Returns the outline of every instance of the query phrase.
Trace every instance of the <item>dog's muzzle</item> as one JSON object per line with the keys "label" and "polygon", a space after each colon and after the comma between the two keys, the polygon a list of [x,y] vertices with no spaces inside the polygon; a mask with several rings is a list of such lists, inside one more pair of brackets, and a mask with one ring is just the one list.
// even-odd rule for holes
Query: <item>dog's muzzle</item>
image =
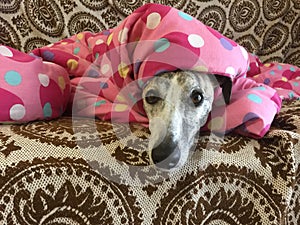
{"label": "dog's muzzle", "polygon": [[158,168],[165,169],[169,170],[175,167],[176,167],[179,162],[180,158],[180,150],[178,147],[178,143],[173,141],[171,138],[166,138],[165,140],[161,142],[158,146],[152,149],[151,153],[151,157],[153,162]]}

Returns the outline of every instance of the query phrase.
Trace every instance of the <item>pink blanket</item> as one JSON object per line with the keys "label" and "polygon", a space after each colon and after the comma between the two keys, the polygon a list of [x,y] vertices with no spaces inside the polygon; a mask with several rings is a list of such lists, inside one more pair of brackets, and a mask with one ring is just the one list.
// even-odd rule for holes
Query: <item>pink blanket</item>
{"label": "pink blanket", "polygon": [[[278,63],[262,64],[257,57],[250,54],[241,46],[190,16],[174,8],[156,4],[148,4],[139,8],[115,28],[94,34],[88,32],[84,32],[45,47],[37,49],[28,55],[4,46],[0,48],[0,81],[1,87],[0,92],[5,92],[7,97],[0,106],[4,114],[0,114],[0,121],[18,121],[22,122],[37,119],[54,118],[62,114],[68,102],[68,107],[74,115],[97,117],[104,120],[111,120],[121,122],[138,122],[146,125],[148,120],[143,109],[141,98],[142,89],[145,82],[153,76],[165,71],[173,71],[177,69],[186,69],[221,75],[231,78],[233,83],[231,102],[222,113],[214,115],[207,124],[208,128],[218,132],[234,131],[248,136],[261,137],[267,132],[275,115],[279,112],[281,105],[281,99],[294,98],[299,98],[300,92],[299,68],[291,65]],[[42,90],[49,88],[50,82],[53,87],[53,96],[48,92],[49,101],[44,100]],[[13,105],[10,101],[9,93],[20,98]],[[23,96],[31,96],[28,104],[22,100]],[[16,73],[27,78],[19,82]],[[17,104],[22,109],[20,115],[18,110],[12,109]],[[72,89],[70,98],[68,93],[70,81]],[[23,85],[28,85],[19,93],[16,89],[21,90]],[[14,72],[7,74],[8,70]]]}

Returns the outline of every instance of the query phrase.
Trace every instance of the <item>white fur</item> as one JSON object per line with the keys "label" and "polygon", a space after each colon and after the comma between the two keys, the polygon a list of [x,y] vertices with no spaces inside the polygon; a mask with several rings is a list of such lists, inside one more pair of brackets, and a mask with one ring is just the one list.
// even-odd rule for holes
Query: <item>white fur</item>
{"label": "white fur", "polygon": [[[149,151],[149,155],[152,162],[151,154],[152,150],[163,142],[165,137],[170,136],[174,142],[178,143],[177,147],[180,149],[180,159],[176,166],[177,167],[182,166],[187,160],[191,149],[194,143],[201,126],[205,124],[212,107],[214,93],[214,89],[217,83],[213,75],[202,74],[200,73],[188,71],[178,71],[176,72],[164,73],[151,79],[144,88],[143,95],[144,108],[149,119],[149,128],[151,133],[148,147]],[[203,101],[201,105],[197,107],[193,105],[190,99],[190,96],[193,90],[200,90],[203,94]],[[151,90],[155,92],[161,100],[154,104],[149,104],[146,100],[147,93]]]}

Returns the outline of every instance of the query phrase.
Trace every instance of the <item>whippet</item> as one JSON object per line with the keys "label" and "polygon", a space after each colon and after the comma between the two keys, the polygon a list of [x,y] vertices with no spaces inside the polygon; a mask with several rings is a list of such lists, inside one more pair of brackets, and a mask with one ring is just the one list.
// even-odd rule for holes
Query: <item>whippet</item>
{"label": "whippet", "polygon": [[146,84],[143,90],[143,100],[144,108],[149,119],[149,128],[151,133],[148,146],[150,159],[157,167],[168,170],[182,166],[187,160],[191,149],[194,144],[201,127],[206,123],[210,112],[211,112],[214,99],[214,90],[221,85],[225,102],[229,102],[231,86],[231,82],[225,82],[223,78],[209,74],[205,74],[191,71],[176,71],[164,73],[153,78]]}

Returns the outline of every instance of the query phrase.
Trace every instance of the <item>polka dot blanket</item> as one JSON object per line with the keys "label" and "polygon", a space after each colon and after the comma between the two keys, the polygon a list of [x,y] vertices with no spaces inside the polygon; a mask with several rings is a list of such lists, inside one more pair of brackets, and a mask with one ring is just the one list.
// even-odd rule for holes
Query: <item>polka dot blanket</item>
{"label": "polka dot blanket", "polygon": [[[225,132],[234,131],[241,134],[254,137],[262,137],[268,130],[275,115],[279,112],[282,98],[299,98],[300,92],[299,79],[300,69],[291,65],[275,63],[262,64],[257,57],[249,53],[242,47],[189,15],[170,7],[157,4],[146,4],[138,9],[129,16],[117,27],[97,33],[83,32],[61,41],[35,50],[28,54],[22,53],[1,45],[0,90],[2,94],[0,121],[17,121],[21,122],[39,119],[50,119],[61,115],[68,105],[68,109],[75,115],[97,117],[104,120],[111,120],[119,122],[138,122],[146,125],[148,120],[143,108],[141,97],[143,86],[148,79],[162,72],[178,70],[192,70],[212,74],[216,74],[228,77],[232,80],[233,86],[230,104],[223,106],[223,110],[217,110],[208,122],[206,127],[217,132]],[[215,100],[215,108],[221,108],[220,104]]]}

